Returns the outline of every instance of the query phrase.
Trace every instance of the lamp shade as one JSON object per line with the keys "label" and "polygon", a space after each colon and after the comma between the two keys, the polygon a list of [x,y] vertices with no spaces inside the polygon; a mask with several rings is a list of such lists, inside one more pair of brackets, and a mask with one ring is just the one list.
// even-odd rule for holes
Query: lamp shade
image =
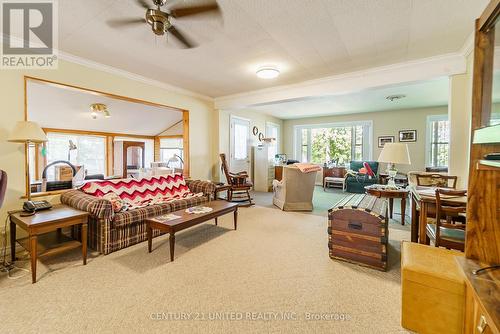
{"label": "lamp shade", "polygon": [[378,159],[378,162],[397,164],[411,164],[409,152],[407,144],[401,143],[386,143],[383,148]]}
{"label": "lamp shade", "polygon": [[14,129],[8,139],[9,142],[23,143],[30,142],[37,143],[46,142],[47,140],[46,134],[44,132],[37,123],[29,121],[18,121]]}

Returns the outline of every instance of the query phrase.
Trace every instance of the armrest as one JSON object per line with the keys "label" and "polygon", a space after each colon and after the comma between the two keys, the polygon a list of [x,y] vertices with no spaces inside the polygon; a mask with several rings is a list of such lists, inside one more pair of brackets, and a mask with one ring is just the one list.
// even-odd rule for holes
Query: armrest
{"label": "armrest", "polygon": [[111,202],[107,200],[86,194],[82,191],[78,190],[72,190],[62,194],[60,199],[62,204],[65,204],[79,210],[85,211],[90,213],[94,217],[100,219],[107,219],[112,220],[114,216],[114,211]]}
{"label": "armrest", "polygon": [[216,186],[215,184],[209,181],[195,180],[186,180],[186,183],[191,192],[196,193],[202,193],[206,196],[212,195],[215,192]]}

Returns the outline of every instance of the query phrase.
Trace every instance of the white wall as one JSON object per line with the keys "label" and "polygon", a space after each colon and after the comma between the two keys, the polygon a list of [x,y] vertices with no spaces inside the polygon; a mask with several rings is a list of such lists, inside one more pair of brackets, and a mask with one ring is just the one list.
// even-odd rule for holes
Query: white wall
{"label": "white wall", "polygon": [[[410,166],[398,165],[398,169],[402,172],[407,172],[413,170],[425,170],[426,119],[428,115],[440,115],[448,113],[447,106],[441,107],[423,108],[388,111],[361,113],[347,115],[318,117],[284,121],[284,149],[286,154],[290,157],[294,157],[294,126],[299,125],[316,124],[320,124],[355,121],[373,121],[372,157],[376,161],[382,149],[378,147],[378,136],[394,136],[397,142],[398,140],[399,130],[417,130],[417,141],[408,143],[412,163]],[[385,169],[385,165],[380,167]]]}
{"label": "white wall", "polygon": [[[219,153],[225,153],[229,157],[230,147],[230,119],[231,115],[251,120],[250,121],[250,130],[255,126],[265,135],[266,127],[266,122],[271,122],[280,125],[280,138],[279,142],[280,146],[278,149],[281,153],[284,149],[283,142],[283,121],[274,117],[261,113],[249,110],[235,110],[231,111],[227,110],[218,110],[218,145],[216,149],[217,153],[217,160]],[[251,146],[257,146],[259,142],[257,136],[254,136],[251,132]],[[215,172],[219,175],[219,180],[224,180],[219,170]]]}
{"label": "white wall", "polygon": [[57,70],[38,70],[34,71],[14,70],[1,70],[0,81],[0,168],[6,171],[8,175],[8,184],[6,200],[0,211],[0,220],[5,219],[6,210],[20,209],[21,197],[25,194],[24,159],[23,145],[7,142],[7,138],[17,121],[24,120],[24,87],[23,76],[27,75],[82,87],[163,104],[183,109],[190,110],[190,142],[191,174],[193,178],[207,179],[212,178],[212,167],[216,162],[212,153],[214,128],[213,123],[214,115],[213,102],[198,98],[170,91],[166,89],[144,83],[106,72],[61,60]]}

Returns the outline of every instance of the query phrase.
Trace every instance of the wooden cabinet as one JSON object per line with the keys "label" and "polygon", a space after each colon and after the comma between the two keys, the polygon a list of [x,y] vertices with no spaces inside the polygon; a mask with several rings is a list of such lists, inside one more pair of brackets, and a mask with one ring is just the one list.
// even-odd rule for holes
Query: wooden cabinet
{"label": "wooden cabinet", "polygon": [[486,266],[477,261],[460,257],[455,258],[464,275],[466,284],[465,299],[465,316],[464,333],[471,334],[500,334],[499,328],[500,322],[500,294],[498,288],[500,284],[500,272],[497,270],[486,270],[477,274],[472,272]]}

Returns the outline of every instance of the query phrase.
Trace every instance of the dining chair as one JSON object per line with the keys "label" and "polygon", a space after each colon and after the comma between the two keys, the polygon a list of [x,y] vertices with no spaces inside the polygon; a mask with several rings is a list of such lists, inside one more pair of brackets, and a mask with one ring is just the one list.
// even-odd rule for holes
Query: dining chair
{"label": "dining chair", "polygon": [[444,247],[448,249],[453,249],[461,251],[464,251],[465,239],[465,220],[466,206],[454,206],[444,205],[442,201],[443,196],[461,197],[466,196],[466,190],[436,189],[436,218],[429,218],[426,227],[426,233],[429,238],[434,241],[435,247]]}
{"label": "dining chair", "polygon": [[415,175],[417,183],[417,186],[425,186],[434,187],[449,188],[456,189],[457,182],[458,176],[452,176],[440,174],[431,174],[427,173],[425,174],[417,174]]}

